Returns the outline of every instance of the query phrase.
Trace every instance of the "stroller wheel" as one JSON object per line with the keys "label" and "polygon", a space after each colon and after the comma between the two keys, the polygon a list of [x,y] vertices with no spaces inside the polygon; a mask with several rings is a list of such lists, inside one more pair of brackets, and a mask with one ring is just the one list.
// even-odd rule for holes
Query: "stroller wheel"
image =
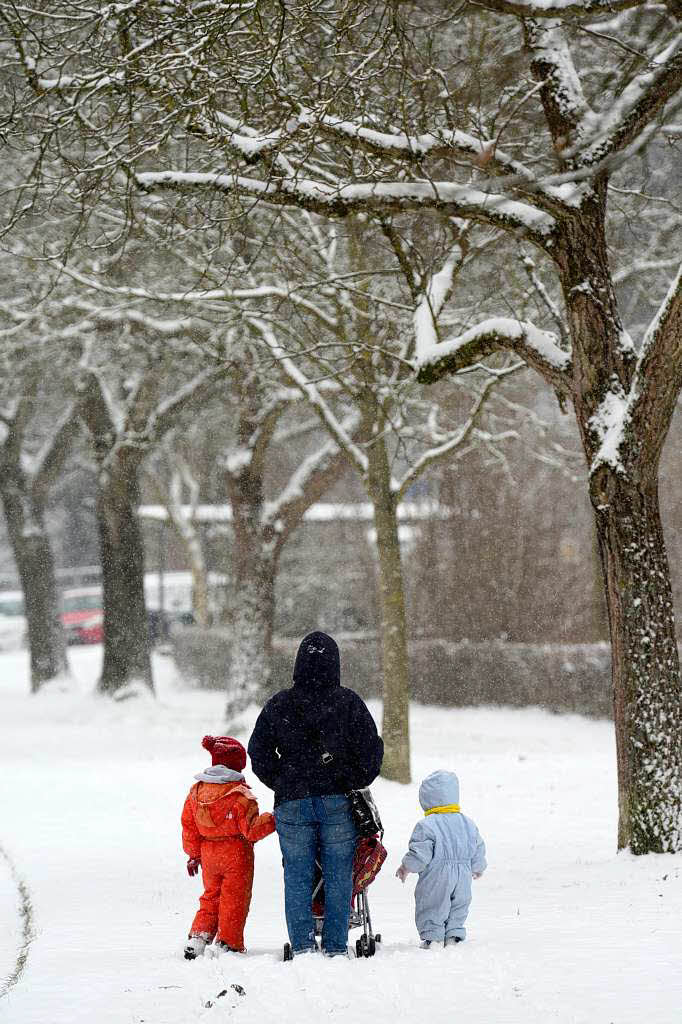
{"label": "stroller wheel", "polygon": [[292,949],[290,943],[284,943],[283,952],[283,958],[284,962],[293,960],[293,954]]}
{"label": "stroller wheel", "polygon": [[359,957],[371,957],[375,955],[376,950],[375,939],[370,936],[364,935],[356,941],[356,955]]}
{"label": "stroller wheel", "polygon": [[375,942],[378,944],[380,944],[382,940],[382,937],[380,933],[379,933],[375,935]]}

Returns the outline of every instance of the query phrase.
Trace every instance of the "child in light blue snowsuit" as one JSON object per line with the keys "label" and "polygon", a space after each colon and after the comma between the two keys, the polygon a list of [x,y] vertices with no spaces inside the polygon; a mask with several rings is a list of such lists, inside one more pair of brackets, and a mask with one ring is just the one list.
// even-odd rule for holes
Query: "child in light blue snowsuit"
{"label": "child in light blue snowsuit", "polygon": [[459,780],[453,771],[437,770],[424,779],[420,786],[419,799],[426,816],[415,827],[409,842],[409,848],[395,874],[404,882],[410,872],[420,874],[415,890],[415,918],[423,949],[434,944],[453,945],[465,939],[466,933],[464,926],[471,900],[471,879],[480,877],[486,868],[485,845],[474,822],[459,811]]}

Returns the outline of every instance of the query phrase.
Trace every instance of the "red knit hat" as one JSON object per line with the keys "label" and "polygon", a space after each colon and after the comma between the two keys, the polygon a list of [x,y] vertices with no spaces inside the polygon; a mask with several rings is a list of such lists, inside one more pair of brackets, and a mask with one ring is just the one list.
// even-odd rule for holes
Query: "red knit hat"
{"label": "red knit hat", "polygon": [[215,737],[208,735],[202,739],[202,746],[210,752],[213,765],[223,765],[235,771],[240,772],[245,768],[247,757],[245,748],[238,740],[225,736]]}

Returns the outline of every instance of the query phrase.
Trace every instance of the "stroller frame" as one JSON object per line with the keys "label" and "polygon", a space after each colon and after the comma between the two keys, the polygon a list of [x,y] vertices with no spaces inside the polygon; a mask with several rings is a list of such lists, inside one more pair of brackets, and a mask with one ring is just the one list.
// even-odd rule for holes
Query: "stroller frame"
{"label": "stroller frame", "polygon": [[[366,887],[354,892],[349,920],[349,931],[358,928],[363,928],[363,935],[356,940],[356,958],[375,956],[376,944],[381,942],[381,934],[373,934],[371,916]],[[316,937],[322,935],[324,920],[324,914],[313,914]],[[323,885],[321,876],[312,894],[313,901],[319,895]],[[317,866],[321,871],[321,866],[316,862]]]}
{"label": "stroller frame", "polygon": [[373,934],[371,917],[366,887],[354,895],[354,904],[349,921],[349,930],[356,927],[362,927],[363,933],[356,941],[356,958],[375,956],[376,945],[381,943],[381,933]]}
{"label": "stroller frame", "polygon": [[[381,934],[374,934],[373,930],[367,890],[368,885],[353,891],[352,904],[349,919],[349,932],[356,928],[362,928],[362,934],[356,941],[355,948],[356,958],[371,957],[375,955],[377,944],[381,943]],[[311,899],[313,903],[320,897],[323,889],[323,882],[321,864],[316,859],[316,866],[321,874],[313,890]],[[324,914],[313,912],[314,929],[316,938],[322,935],[324,920]],[[284,961],[293,959],[293,954],[290,943],[286,942],[284,946]],[[379,839],[380,844],[383,837],[381,832]]]}

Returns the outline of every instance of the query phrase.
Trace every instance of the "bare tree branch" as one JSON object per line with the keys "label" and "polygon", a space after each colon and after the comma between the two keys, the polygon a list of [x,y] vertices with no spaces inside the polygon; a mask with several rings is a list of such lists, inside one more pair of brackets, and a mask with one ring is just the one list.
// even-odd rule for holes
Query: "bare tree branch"
{"label": "bare tree branch", "polygon": [[496,351],[513,351],[560,393],[568,396],[572,395],[572,378],[571,357],[558,346],[554,335],[540,330],[531,323],[502,318],[497,318],[484,321],[458,337],[419,352],[417,360],[418,380],[423,383],[432,383],[449,374],[455,373],[478,362]]}
{"label": "bare tree branch", "polygon": [[644,439],[639,461],[645,473],[655,477],[661,452],[682,386],[682,264],[646,334],[638,360],[630,414],[635,436]]}
{"label": "bare tree branch", "polygon": [[32,483],[33,492],[44,500],[48,490],[52,487],[60,473],[68,456],[73,442],[81,429],[80,406],[78,402],[73,402],[65,411],[56,426],[54,431],[36,460]]}
{"label": "bare tree branch", "polygon": [[526,204],[492,193],[450,182],[380,182],[372,184],[347,184],[334,187],[319,180],[299,178],[273,178],[266,181],[230,174],[169,171],[137,173],[136,179],[141,189],[152,192],[159,188],[181,192],[204,191],[238,195],[261,200],[271,205],[294,206],[328,217],[344,217],[352,213],[376,212],[383,213],[435,209],[483,223],[512,230],[542,248],[551,248],[554,223],[553,217]]}
{"label": "bare tree branch", "polygon": [[609,110],[600,118],[596,119],[589,137],[578,142],[574,156],[579,164],[591,166],[599,163],[612,154],[624,150],[638,141],[642,144],[646,138],[646,131],[671,98],[677,94],[682,86],[682,32],[679,32],[663,49],[650,58],[646,68],[628,82]]}
{"label": "bare tree branch", "polygon": [[541,18],[545,19],[594,17],[601,15],[611,15],[616,12],[646,6],[646,0],[581,0],[555,0],[545,3],[534,0],[470,0],[471,4],[498,13],[514,15],[525,18]]}

